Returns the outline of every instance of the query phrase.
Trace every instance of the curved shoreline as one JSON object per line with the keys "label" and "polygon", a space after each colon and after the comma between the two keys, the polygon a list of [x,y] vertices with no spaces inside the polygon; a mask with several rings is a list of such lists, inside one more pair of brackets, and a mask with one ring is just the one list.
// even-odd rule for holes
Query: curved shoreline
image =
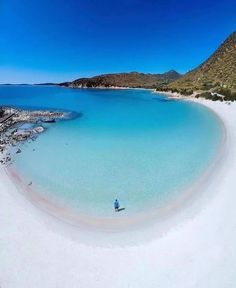
{"label": "curved shoreline", "polygon": [[16,186],[25,197],[35,206],[41,210],[63,222],[67,223],[82,229],[83,230],[89,230],[93,229],[100,232],[120,232],[141,229],[147,226],[156,225],[160,224],[160,222],[168,220],[171,222],[172,218],[178,214],[183,212],[182,210],[189,206],[193,206],[198,198],[202,197],[203,191],[205,191],[207,186],[213,177],[213,173],[215,174],[223,160],[226,147],[226,128],[222,120],[214,110],[210,109],[212,114],[214,113],[221,126],[222,133],[221,142],[219,145],[219,151],[217,151],[214,159],[210,163],[209,167],[202,173],[198,179],[182,192],[176,198],[166,205],[165,205],[160,209],[154,209],[148,212],[146,211],[138,215],[130,215],[126,216],[120,215],[116,218],[114,217],[110,218],[106,217],[94,217],[90,215],[83,215],[83,214],[61,205],[55,201],[52,201],[30,187],[26,184],[24,180],[15,169],[7,168],[7,173]]}
{"label": "curved shoreline", "polygon": [[[204,100],[195,100],[213,109],[222,118],[227,130],[226,152],[223,161],[214,177],[208,180],[208,185],[194,201],[169,221],[163,221],[157,225],[123,233],[102,233],[89,231],[85,232],[71,225],[65,224],[35,207],[24,197],[20,194],[1,166],[0,169],[0,189],[1,193],[0,210],[0,227],[1,231],[0,244],[0,275],[2,287],[43,287],[47,288],[56,287],[92,287],[96,288],[107,287],[112,283],[114,288],[127,287],[168,287],[197,288],[221,287],[234,288],[235,280],[236,255],[235,251],[236,233],[236,213],[235,209],[236,197],[235,189],[236,151],[236,102],[230,105]],[[116,275],[122,275],[120,280],[114,282],[114,270]]]}

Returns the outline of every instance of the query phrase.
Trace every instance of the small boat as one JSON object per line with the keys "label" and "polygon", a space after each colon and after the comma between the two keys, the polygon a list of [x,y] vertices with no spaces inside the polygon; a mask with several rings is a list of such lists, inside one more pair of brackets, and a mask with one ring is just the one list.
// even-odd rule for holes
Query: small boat
{"label": "small boat", "polygon": [[45,119],[41,121],[44,123],[55,123],[56,121],[54,118],[52,119]]}

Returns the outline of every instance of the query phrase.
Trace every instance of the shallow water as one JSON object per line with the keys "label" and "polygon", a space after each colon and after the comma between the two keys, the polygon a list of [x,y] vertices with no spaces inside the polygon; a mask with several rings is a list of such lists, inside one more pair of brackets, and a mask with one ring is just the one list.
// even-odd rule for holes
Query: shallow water
{"label": "shallow water", "polygon": [[6,105],[13,105],[25,108],[48,108],[72,110],[83,113],[83,117],[68,121],[59,122],[54,124],[44,124],[48,129],[33,142],[22,145],[22,153],[14,155],[15,161],[14,165],[27,180],[33,182],[33,187],[51,199],[73,208],[80,212],[96,215],[109,216],[114,215],[113,208],[113,202],[116,197],[120,200],[121,206],[127,208],[121,212],[126,214],[149,210],[155,207],[162,207],[176,198],[201,176],[214,158],[219,148],[222,134],[220,122],[216,116],[208,109],[198,104],[182,101],[166,101],[166,98],[146,90],[113,90],[91,89],[73,89],[56,87],[18,86],[0,86],[0,103]]}

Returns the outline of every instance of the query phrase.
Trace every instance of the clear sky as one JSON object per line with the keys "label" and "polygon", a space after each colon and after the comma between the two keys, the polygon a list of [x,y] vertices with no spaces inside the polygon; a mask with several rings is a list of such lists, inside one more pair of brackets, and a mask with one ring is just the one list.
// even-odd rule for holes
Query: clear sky
{"label": "clear sky", "polygon": [[230,33],[236,30],[236,0],[178,0],[121,0],[117,1],[107,0],[0,0],[0,83],[31,83],[72,80],[80,77],[112,72],[124,72],[135,71],[157,73],[173,69],[183,73],[193,68],[207,58]]}

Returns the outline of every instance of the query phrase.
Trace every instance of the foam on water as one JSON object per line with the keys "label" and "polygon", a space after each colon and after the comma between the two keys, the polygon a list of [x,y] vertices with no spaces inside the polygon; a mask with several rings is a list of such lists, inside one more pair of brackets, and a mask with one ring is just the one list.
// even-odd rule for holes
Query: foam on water
{"label": "foam on water", "polygon": [[220,124],[216,116],[209,110],[197,104],[183,101],[165,101],[165,97],[143,90],[131,90],[71,89],[55,87],[43,87],[1,86],[0,91],[0,103],[30,108],[50,108],[71,110],[83,113],[83,117],[54,124],[45,124],[49,128],[35,142],[24,144],[22,148],[22,153],[15,155],[15,166],[26,179],[33,182],[34,187],[44,195],[72,207],[77,211],[94,215],[113,216],[113,202],[116,197],[126,209],[124,213],[128,214],[148,210],[154,207],[160,207],[174,199],[200,177],[216,154],[219,147],[222,133]]}

